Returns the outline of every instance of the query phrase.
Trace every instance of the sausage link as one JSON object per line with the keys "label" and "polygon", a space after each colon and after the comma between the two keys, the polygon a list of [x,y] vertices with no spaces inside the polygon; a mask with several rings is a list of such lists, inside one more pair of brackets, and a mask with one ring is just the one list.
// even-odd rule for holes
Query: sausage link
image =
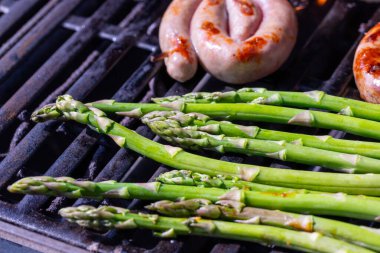
{"label": "sausage link", "polygon": [[[286,60],[295,44],[297,33],[297,22],[294,10],[287,0],[234,0],[236,3],[228,2],[226,5],[227,0],[203,0],[195,12],[191,24],[191,39],[195,49],[202,64],[209,72],[219,79],[230,83],[239,84],[253,81],[270,74],[277,70]],[[234,31],[239,23],[244,25],[249,24],[253,24],[252,35],[248,38],[242,41],[238,40],[247,36],[241,32]],[[245,13],[252,11],[259,16],[247,19]],[[240,14],[235,16],[231,19],[231,14],[235,13],[240,12]],[[233,37],[228,36],[228,29],[230,34],[235,35]],[[259,27],[254,32],[255,24]],[[229,13],[230,18],[229,23],[227,13]]]}
{"label": "sausage link", "polygon": [[193,77],[196,72],[198,63],[197,56],[190,40],[190,25],[193,15],[201,0],[173,0],[163,16],[160,26],[159,33],[159,39],[162,55],[165,59],[165,63],[167,68],[167,71],[172,78],[183,83]]}
{"label": "sausage link", "polygon": [[256,32],[262,20],[262,14],[260,9],[255,6],[251,0],[226,0],[226,5],[228,16],[229,34],[232,39],[236,41],[243,41],[247,39]]}
{"label": "sausage link", "polygon": [[372,103],[380,103],[380,23],[379,23],[368,31],[361,41],[356,51],[353,68],[356,84],[360,92],[361,97],[365,100]]}

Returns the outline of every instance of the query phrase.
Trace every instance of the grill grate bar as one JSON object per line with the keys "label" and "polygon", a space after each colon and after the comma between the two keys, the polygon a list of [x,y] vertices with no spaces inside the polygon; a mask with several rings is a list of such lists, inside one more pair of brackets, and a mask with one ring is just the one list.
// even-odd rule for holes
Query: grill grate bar
{"label": "grill grate bar", "polygon": [[336,37],[339,31],[338,27],[341,26],[351,9],[350,5],[347,1],[343,0],[336,0],[330,10],[326,16],[306,42],[301,51],[299,52],[293,68],[298,71],[293,71],[291,75],[286,78],[288,83],[299,84],[299,80],[304,77],[309,69],[312,62],[314,62],[309,59],[315,58],[322,52],[324,47],[329,46],[325,41],[330,41]]}
{"label": "grill grate bar", "polygon": [[[97,86],[99,81],[109,72],[110,68],[115,65],[114,61],[119,61],[126,52],[121,49],[129,50],[131,46],[131,38],[129,29],[125,29],[123,34],[121,34],[117,42],[113,43],[85,73],[69,90],[67,93],[80,100],[84,99],[87,94]],[[0,173],[0,188],[8,182],[14,173],[21,169],[24,164],[28,161],[38,148],[46,139],[50,135],[48,130],[53,128],[57,125],[54,121],[41,124],[37,124],[16,148],[14,148],[0,164],[0,172],[5,171],[8,173]],[[116,94],[116,96],[120,96],[120,101],[131,101],[127,99],[133,98],[136,91],[141,91],[142,88],[137,82],[129,88],[125,85],[119,90],[125,90],[125,95],[120,94]],[[147,4],[147,10],[157,8],[157,4],[152,2]],[[146,24],[150,21],[146,19],[145,14],[141,14],[141,18],[146,20]],[[139,27],[142,33],[144,27],[140,23]],[[18,154],[24,154],[21,156]]]}
{"label": "grill grate bar", "polygon": [[[67,89],[69,89],[73,83],[75,83],[79,78],[90,66],[97,58],[100,52],[97,51],[93,51],[79,67],[78,69],[73,72],[67,80],[47,97],[38,107],[39,108],[49,103],[53,103],[57,96],[65,93]],[[14,135],[11,141],[9,150],[12,150],[31,129],[32,125],[29,118],[31,113],[24,110],[18,117],[18,118],[22,117],[24,122],[23,121],[16,130]]]}
{"label": "grill grate bar", "polygon": [[[92,147],[96,144],[99,135],[91,132],[86,129],[78,136],[49,169],[45,174],[48,176],[63,176],[70,175],[79,165],[90,151]],[[140,94],[142,90],[147,84],[153,75],[155,75],[162,64],[158,63],[151,63],[150,61],[146,60],[141,67],[137,69],[135,73],[115,95],[114,98],[119,101],[132,101]],[[23,210],[35,210],[41,207],[49,199],[33,196],[25,196],[18,206]]]}
{"label": "grill grate bar", "polygon": [[[21,60],[27,56],[33,49],[37,47],[42,40],[51,33],[64,18],[81,2],[78,0],[66,0],[68,1],[63,1],[52,10],[36,25],[35,25],[46,12],[46,10],[50,10],[50,7],[54,6],[55,1],[49,2],[47,6],[42,9],[37,15],[26,24],[24,26],[20,34],[16,33],[15,36],[15,41],[20,38],[21,38],[24,33],[30,29],[28,34],[27,34],[10,50],[2,57],[0,64],[0,82],[3,82],[8,75],[13,71],[18,64],[20,64]],[[3,51],[6,49],[2,49]]]}
{"label": "grill grate bar", "polygon": [[16,2],[9,7],[5,13],[7,13],[0,20],[0,41],[3,41],[5,38],[18,23],[24,19],[24,17],[42,2],[41,0],[29,0],[27,1],[20,1]]}
{"label": "grill grate bar", "polygon": [[[92,17],[88,19],[82,30],[74,35],[68,40],[64,44],[61,48],[57,50],[29,80],[4,104],[0,110],[0,134],[12,124],[18,114],[35,100],[49,85],[53,79],[63,69],[74,59],[76,55],[82,51],[94,37],[104,22],[110,19],[119,9],[125,2],[124,0],[107,0],[96,12]],[[1,72],[1,63],[0,65],[0,74]]]}
{"label": "grill grate bar", "polygon": [[[106,139],[81,127],[68,123],[61,124],[53,122],[36,125],[8,155],[0,165],[0,187],[9,181],[17,171],[23,167],[36,151],[43,148],[48,136],[55,134],[59,125],[68,131],[73,140],[55,162],[50,167],[45,174],[50,175],[64,175],[73,174],[77,177],[94,177],[98,181],[110,179],[135,182],[152,179],[167,168],[129,150],[122,149],[115,151],[116,146]],[[59,221],[54,216],[60,207],[72,205],[72,200],[64,198],[56,198],[49,203],[48,198],[26,196],[16,206],[0,201],[0,219],[11,222],[20,226],[88,250],[99,250],[99,252],[120,252],[124,250],[136,252],[184,252],[209,251],[213,253],[235,252],[253,250],[260,252],[290,252],[279,248],[267,249],[257,245],[205,238],[189,237],[168,241],[156,239],[142,231],[119,232],[111,231],[103,236]],[[294,89],[301,90],[319,87],[322,83],[328,92],[349,94],[352,77],[350,62],[353,56],[353,48],[340,59],[337,53],[323,60],[341,61],[339,65],[326,81],[322,82],[326,78],[318,78],[312,85],[304,86],[303,82],[311,83],[308,79],[320,71],[329,73],[328,67],[324,66],[320,69],[310,69],[315,61],[319,62],[326,50],[334,50],[331,40],[336,38],[336,43],[344,44],[347,40],[336,27],[349,24],[357,5],[348,0],[336,0],[328,13],[319,24],[317,29],[307,29],[314,32],[301,49],[303,40],[294,52],[296,58],[278,72],[262,81],[270,86],[275,83],[287,81],[280,89]],[[93,35],[105,40],[110,40],[111,44],[72,86],[68,92],[78,99],[83,100],[97,91],[105,77],[122,58],[128,57],[127,51],[134,46],[149,51],[153,54],[157,52],[157,37],[151,35],[156,33],[160,20],[158,16],[168,2],[156,4],[152,1],[139,1],[124,19],[117,25],[103,23]],[[217,87],[212,84],[218,82],[208,74],[198,73],[194,83],[169,86],[167,76],[161,73],[162,63],[153,64],[146,60],[113,96],[120,101],[136,101],[147,90],[148,82],[150,89],[142,101],[148,100],[157,89],[160,96],[170,87],[166,95],[180,95],[191,91],[216,90],[231,90],[231,88],[221,85]],[[80,33],[82,25],[90,19],[71,15],[62,26]],[[125,118],[121,122],[130,128],[136,128],[137,132],[150,138],[155,136],[146,126],[139,124],[137,120],[129,120]],[[221,156],[223,160],[253,163],[264,165],[272,163],[271,159],[245,158],[238,156]],[[114,204],[140,210],[146,202],[142,201],[105,200],[104,204]],[[99,202],[80,199],[75,204],[99,204]],[[338,131],[331,131],[333,135],[340,138],[345,134]],[[275,125],[277,129],[289,131],[288,127]],[[309,133],[322,131],[314,129],[308,129]],[[306,8],[305,13],[317,15]],[[27,211],[41,208],[43,212]],[[18,118],[24,118],[26,113],[20,113]],[[291,131],[306,131],[298,127]],[[286,167],[281,162],[275,166]],[[133,241],[121,241],[126,237]],[[141,33],[149,26],[146,34]],[[49,217],[42,214],[49,211]],[[154,81],[150,79],[157,74]],[[146,250],[152,245],[153,249]],[[300,23],[304,23],[301,17]],[[368,22],[374,22],[373,18]],[[154,140],[160,140],[157,136]]]}

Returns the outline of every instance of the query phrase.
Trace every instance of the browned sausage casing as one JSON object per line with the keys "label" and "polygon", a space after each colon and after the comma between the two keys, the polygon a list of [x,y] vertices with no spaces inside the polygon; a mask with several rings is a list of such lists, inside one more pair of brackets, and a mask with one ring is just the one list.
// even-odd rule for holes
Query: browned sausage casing
{"label": "browned sausage casing", "polygon": [[369,102],[376,103],[380,103],[380,22],[378,24],[368,31],[360,43],[357,49],[355,56],[354,65],[353,67],[356,84],[358,88],[363,99]]}

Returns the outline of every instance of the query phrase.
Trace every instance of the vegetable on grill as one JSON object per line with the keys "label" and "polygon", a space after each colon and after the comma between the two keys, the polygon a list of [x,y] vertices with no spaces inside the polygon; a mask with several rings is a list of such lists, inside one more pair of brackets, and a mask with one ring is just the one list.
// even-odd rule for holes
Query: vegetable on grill
{"label": "vegetable on grill", "polygon": [[246,207],[240,203],[228,201],[221,201],[214,204],[205,199],[190,199],[173,202],[168,200],[159,201],[146,206],[147,210],[155,211],[167,216],[180,217],[199,216],[210,219],[222,219],[245,224],[259,224],[280,227],[308,232],[316,232],[352,243],[360,246],[369,248],[376,251],[380,251],[380,233],[375,229],[367,227],[354,225],[349,223],[308,215],[303,215],[275,210],[276,211],[250,207]]}
{"label": "vegetable on grill", "polygon": [[73,120],[83,124],[87,124],[100,133],[108,134],[119,146],[131,149],[156,161],[178,169],[184,169],[206,174],[211,175],[224,175],[228,177],[236,177],[243,180],[272,185],[296,188],[308,188],[309,186],[314,190],[317,186],[320,191],[329,191],[329,187],[334,187],[334,192],[346,192],[346,188],[353,195],[357,189],[357,194],[365,194],[374,196],[379,195],[380,185],[380,175],[373,174],[353,175],[290,170],[265,167],[260,166],[227,162],[208,158],[196,155],[186,152],[179,148],[160,144],[143,137],[131,130],[106,117],[103,112],[95,108],[87,106],[67,95],[58,97],[56,104],[48,105],[33,113],[32,120],[39,122],[52,119]]}
{"label": "vegetable on grill", "polygon": [[228,190],[217,188],[206,188],[190,186],[172,185],[162,184],[158,182],[144,183],[120,183],[112,181],[99,182],[83,181],[77,181],[71,178],[62,177],[58,178],[44,176],[40,177],[28,177],[20,180],[8,187],[9,191],[14,193],[31,194],[54,196],[62,196],[72,198],[116,198],[131,199],[135,198],[145,200],[175,200],[183,198],[188,199],[198,198],[207,199],[214,203],[218,201],[224,200],[240,202],[247,206],[295,212],[346,217],[376,221],[380,221],[380,198],[361,196],[349,195],[341,193],[306,193],[291,191],[293,192],[269,192],[249,191],[237,189]]}
{"label": "vegetable on grill", "polygon": [[181,101],[188,103],[251,103],[303,108],[316,108],[338,113],[349,116],[377,121],[380,121],[380,105],[374,104],[352,99],[329,95],[319,90],[305,92],[285,91],[271,91],[264,88],[243,88],[237,91],[221,92],[199,92],[186,94],[182,96],[172,96],[160,98],[154,98],[153,101],[159,104],[168,102]]}
{"label": "vegetable on grill", "polygon": [[165,238],[171,238],[180,235],[197,235],[240,240],[243,241],[256,242],[267,245],[272,244],[292,249],[301,250],[307,252],[327,252],[336,253],[338,248],[341,252],[353,253],[368,253],[373,251],[342,241],[327,237],[315,232],[313,233],[295,231],[287,229],[261,225],[244,224],[231,222],[203,219],[199,217],[185,218],[175,218],[165,217],[153,214],[133,213],[126,209],[109,206],[103,206],[96,208],[89,206],[80,206],[78,207],[70,207],[64,208],[59,211],[60,215],[65,218],[70,222],[76,223],[82,226],[97,230],[122,229],[134,229],[138,228],[156,231],[155,235]]}
{"label": "vegetable on grill", "polygon": [[[222,175],[212,176],[205,174],[194,172],[187,170],[173,170],[168,172],[160,174],[156,179],[160,182],[167,184],[171,184],[191,186],[210,187],[214,187],[218,188],[227,189],[237,188],[246,190],[266,192],[275,192],[279,193],[286,192],[291,192],[308,193],[312,192],[321,193],[321,189],[328,190],[328,192],[338,192],[342,189],[339,187],[329,187],[307,186],[306,184],[304,188],[291,188],[268,185],[251,182],[240,180],[238,178],[226,179],[226,177]],[[369,188],[365,189],[351,188],[345,188],[346,194],[357,194],[366,195],[367,191],[373,194],[373,191],[369,191]],[[309,187],[309,190],[304,189]]]}
{"label": "vegetable on grill", "polygon": [[[199,150],[202,149],[210,149],[221,153],[228,152],[239,153],[249,155],[256,155],[268,157],[281,160],[294,162],[311,165],[318,165],[344,172],[353,173],[380,173],[380,160],[363,156],[336,152],[307,147],[302,146],[302,143],[288,143],[284,141],[270,141],[253,139],[238,137],[230,137],[223,135],[211,134],[213,128],[218,129],[218,126],[208,125],[209,130],[189,125],[194,115],[189,116],[181,112],[175,112],[158,111],[149,113],[142,117],[142,122],[148,125],[151,130],[172,144],[187,149]],[[196,115],[198,120],[204,119],[203,115]]]}
{"label": "vegetable on grill", "polygon": [[233,120],[240,120],[258,122],[264,122],[285,124],[339,130],[354,134],[359,136],[368,137],[380,140],[380,122],[348,116],[319,111],[259,104],[237,103],[214,103],[206,104],[188,103],[181,101],[176,101],[168,103],[157,104],[145,103],[119,103],[112,100],[104,100],[87,104],[103,111],[106,113],[114,113],[125,116],[140,117],[147,113],[154,111],[164,111],[173,110],[180,111],[184,113],[189,113],[194,112],[204,114],[214,119]]}

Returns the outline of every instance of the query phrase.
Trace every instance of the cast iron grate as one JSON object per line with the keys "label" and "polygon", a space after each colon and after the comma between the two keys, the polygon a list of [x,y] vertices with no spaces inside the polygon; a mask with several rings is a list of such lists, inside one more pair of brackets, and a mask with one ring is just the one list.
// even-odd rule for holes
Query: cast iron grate
{"label": "cast iron grate", "polygon": [[[99,202],[82,199],[75,201],[69,199],[11,195],[5,190],[8,184],[22,177],[34,175],[69,176],[94,180],[116,180],[136,182],[152,180],[166,168],[129,150],[119,149],[109,140],[78,124],[51,122],[36,125],[27,120],[34,108],[50,102],[59,94],[69,93],[77,99],[87,101],[112,97],[119,101],[147,101],[154,96],[181,94],[193,91],[230,90],[234,88],[213,78],[200,70],[192,80],[184,84],[176,83],[168,77],[161,63],[150,63],[149,57],[158,53],[157,32],[161,16],[170,0],[95,0],[91,1],[69,0],[2,0],[0,6],[0,129],[0,237],[45,252],[85,252],[89,251],[110,252],[249,252],[291,252],[277,247],[264,247],[256,244],[196,237],[182,237],[175,240],[161,240],[153,237],[149,231],[109,232],[105,234],[97,234],[63,222],[57,215],[58,208],[81,203],[100,204]],[[300,90],[321,89],[333,94],[357,98],[351,67],[356,45],[367,28],[380,20],[380,5],[368,4],[352,0],[319,1],[315,0],[292,0],[299,18],[300,32],[298,43],[289,61],[276,73],[264,79],[248,85],[289,90]],[[313,170],[323,170],[318,167],[307,167],[283,162],[274,164],[271,159],[212,155],[225,160],[250,162],[268,166],[299,168]],[[118,119],[125,125],[151,139],[160,140],[136,119]],[[260,124],[264,127],[311,133],[327,134],[329,131],[267,124]],[[102,203],[113,204],[141,210],[145,202],[137,201],[106,200]],[[358,138],[338,131],[330,131],[336,137]],[[370,222],[348,221],[355,223],[372,226]]]}

